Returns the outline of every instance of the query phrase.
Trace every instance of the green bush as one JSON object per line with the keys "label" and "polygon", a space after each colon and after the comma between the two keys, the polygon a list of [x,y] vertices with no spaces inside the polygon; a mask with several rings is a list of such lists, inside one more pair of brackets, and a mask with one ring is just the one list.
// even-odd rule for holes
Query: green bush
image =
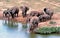
{"label": "green bush", "polygon": [[52,21],[50,21],[49,24],[56,24],[56,22]]}
{"label": "green bush", "polygon": [[10,2],[10,0],[5,0],[6,2]]}
{"label": "green bush", "polygon": [[43,27],[36,30],[36,32],[40,33],[47,34],[50,33],[48,34],[53,33],[59,33],[60,31],[60,27]]}

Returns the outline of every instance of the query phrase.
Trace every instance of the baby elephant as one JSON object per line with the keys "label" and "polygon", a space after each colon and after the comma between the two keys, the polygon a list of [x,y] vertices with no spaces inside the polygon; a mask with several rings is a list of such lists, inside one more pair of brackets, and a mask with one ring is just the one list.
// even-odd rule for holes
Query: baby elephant
{"label": "baby elephant", "polygon": [[38,27],[39,19],[39,18],[35,16],[31,18],[30,22],[31,28],[30,26],[30,31],[34,31],[34,29]]}
{"label": "baby elephant", "polygon": [[50,15],[51,18],[53,15],[53,11],[52,10],[48,8],[44,8],[44,12],[49,15]]}
{"label": "baby elephant", "polygon": [[25,17],[26,17],[27,13],[27,12],[29,9],[30,8],[26,6],[22,6],[20,7],[22,11],[22,16]]}
{"label": "baby elephant", "polygon": [[9,15],[10,17],[10,14],[9,9],[3,11],[3,16],[7,17]]}
{"label": "baby elephant", "polygon": [[51,19],[52,18],[48,15],[40,15],[39,18],[40,22],[44,22]]}
{"label": "baby elephant", "polygon": [[33,11],[31,11],[30,14],[30,16],[35,16],[40,17],[38,16],[45,14],[43,12]]}

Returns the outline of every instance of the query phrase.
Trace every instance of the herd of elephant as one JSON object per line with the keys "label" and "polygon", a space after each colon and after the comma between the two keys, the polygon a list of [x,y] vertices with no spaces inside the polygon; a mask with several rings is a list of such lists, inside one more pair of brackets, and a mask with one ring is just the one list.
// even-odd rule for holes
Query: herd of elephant
{"label": "herd of elephant", "polygon": [[[53,15],[53,11],[52,10],[48,8],[44,8],[42,12],[36,11],[32,11],[29,13],[29,17],[32,17],[27,19],[30,23],[31,27],[30,26],[30,30],[34,30],[38,25],[39,22],[43,22],[48,20],[52,20],[51,19]],[[12,7],[12,8],[5,10],[4,9],[3,16],[7,17],[7,15],[11,16],[13,18],[17,16],[18,18],[19,8],[17,7]],[[22,16],[25,17],[27,16],[27,11],[29,11],[29,7],[25,6],[21,6],[20,8],[22,12]]]}
{"label": "herd of elephant", "polygon": [[35,31],[33,30],[37,28],[39,23],[47,21],[52,19],[53,13],[53,11],[52,10],[48,8],[44,8],[42,12],[35,11],[31,11],[30,16],[31,16],[33,17],[29,18],[30,26],[31,24],[30,30],[33,31]]}
{"label": "herd of elephant", "polygon": [[[16,6],[15,6],[11,8],[7,8],[9,9],[3,11],[3,16],[8,17],[8,15],[12,17],[13,18],[17,16],[18,18],[19,8]],[[22,11],[23,18],[24,17],[26,16],[26,12],[30,9],[26,6],[22,6],[20,8]]]}

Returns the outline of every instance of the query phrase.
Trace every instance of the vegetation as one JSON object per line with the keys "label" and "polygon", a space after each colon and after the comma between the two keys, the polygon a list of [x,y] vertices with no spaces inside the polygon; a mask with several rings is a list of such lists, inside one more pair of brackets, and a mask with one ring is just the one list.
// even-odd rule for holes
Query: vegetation
{"label": "vegetation", "polygon": [[56,22],[52,21],[50,21],[49,24],[56,24]]}
{"label": "vegetation", "polygon": [[39,29],[35,31],[42,34],[47,34],[56,33],[60,33],[60,27],[41,27],[43,28],[39,28]]}
{"label": "vegetation", "polygon": [[6,2],[10,2],[10,0],[5,0]]}

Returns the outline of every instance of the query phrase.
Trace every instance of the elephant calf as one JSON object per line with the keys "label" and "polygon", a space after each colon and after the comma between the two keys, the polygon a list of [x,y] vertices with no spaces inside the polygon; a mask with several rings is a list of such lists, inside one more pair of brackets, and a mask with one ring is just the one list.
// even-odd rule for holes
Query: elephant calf
{"label": "elephant calf", "polygon": [[22,16],[25,17],[26,17],[27,13],[27,12],[29,9],[30,8],[26,6],[22,6],[20,7],[22,11]]}
{"label": "elephant calf", "polygon": [[10,13],[9,9],[3,11],[3,16],[7,17],[8,14],[10,17]]}
{"label": "elephant calf", "polygon": [[30,14],[30,16],[35,16],[40,17],[38,16],[45,14],[43,12],[33,11],[31,11]]}
{"label": "elephant calf", "polygon": [[40,23],[41,22],[43,22],[51,19],[52,18],[48,15],[43,15],[39,16]]}
{"label": "elephant calf", "polygon": [[47,8],[44,8],[44,10],[45,14],[39,16],[40,23],[41,22],[45,22],[43,21],[51,20],[51,19],[53,15],[53,11]]}

